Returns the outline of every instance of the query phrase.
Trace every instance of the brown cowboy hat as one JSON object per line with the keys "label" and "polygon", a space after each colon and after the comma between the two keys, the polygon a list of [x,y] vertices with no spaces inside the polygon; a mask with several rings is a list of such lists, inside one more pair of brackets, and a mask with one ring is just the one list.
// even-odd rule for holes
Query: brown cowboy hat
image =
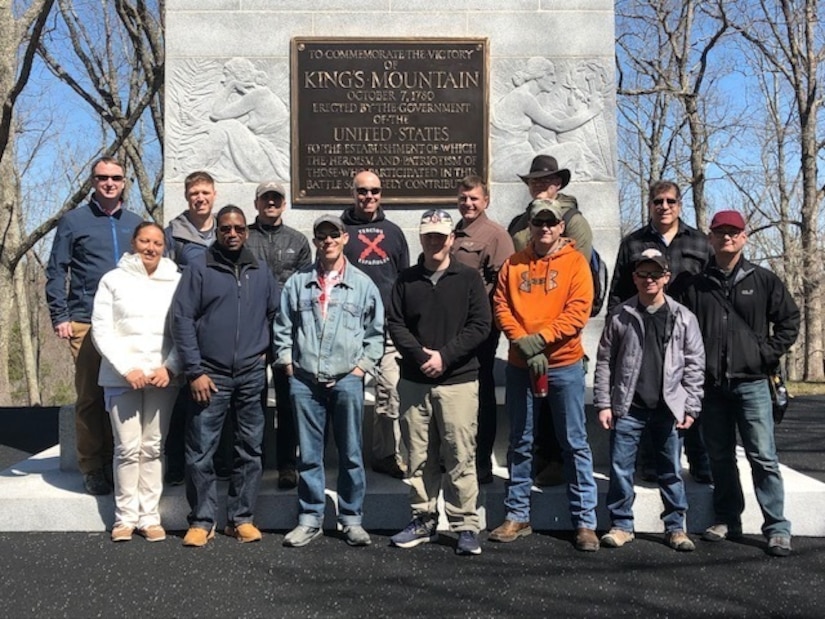
{"label": "brown cowboy hat", "polygon": [[519,176],[525,183],[529,183],[529,179],[555,175],[560,176],[562,180],[561,189],[570,183],[571,172],[565,168],[559,169],[556,158],[546,155],[538,155],[533,159],[529,173]]}

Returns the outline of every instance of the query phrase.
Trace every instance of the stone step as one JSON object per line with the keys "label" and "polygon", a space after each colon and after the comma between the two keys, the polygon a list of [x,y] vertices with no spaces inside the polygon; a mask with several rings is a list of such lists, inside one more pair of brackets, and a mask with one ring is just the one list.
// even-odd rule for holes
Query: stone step
{"label": "stone step", "polygon": [[[79,472],[60,469],[60,446],[55,446],[0,472],[0,531],[104,531],[113,524],[113,496],[93,497],[84,493]],[[782,466],[786,495],[786,514],[792,522],[794,536],[825,536],[825,484]],[[367,471],[367,495],[364,508],[364,525],[367,529],[393,531],[403,528],[409,520],[408,487],[405,482]],[[267,530],[286,530],[295,526],[297,518],[297,492],[277,490],[275,472],[265,471],[256,512],[256,524]],[[532,502],[533,526],[538,530],[562,530],[571,528],[564,487],[534,488]],[[662,526],[659,518],[662,508],[657,488],[652,484],[636,485],[635,515],[637,532],[661,532]],[[504,516],[503,502],[505,469],[497,466],[495,483],[480,487],[479,510],[483,527],[492,528],[500,524]],[[688,530],[697,534],[712,523],[711,489],[692,481],[685,470],[689,506]],[[170,530],[185,530],[188,508],[183,487],[166,488],[161,503],[163,523]],[[740,452],[739,466],[743,479],[747,507],[743,517],[743,527],[746,533],[759,533],[762,520],[752,489],[749,466]],[[607,478],[597,472],[599,495],[598,528],[603,531],[609,527],[605,504]],[[335,528],[335,491],[327,490],[328,501],[325,528]],[[224,513],[227,481],[219,484],[219,515]],[[336,476],[335,467],[327,467],[327,486],[334,489]],[[447,528],[443,517],[440,528]]]}

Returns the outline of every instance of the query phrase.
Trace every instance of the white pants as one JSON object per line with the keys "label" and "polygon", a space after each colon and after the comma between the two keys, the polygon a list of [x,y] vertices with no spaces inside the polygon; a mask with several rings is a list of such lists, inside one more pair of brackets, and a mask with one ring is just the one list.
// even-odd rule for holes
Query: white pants
{"label": "white pants", "polygon": [[141,390],[126,391],[112,398],[110,411],[114,441],[115,525],[123,525],[140,529],[160,524],[159,503],[163,488],[163,465],[162,461],[163,445],[167,433],[172,410],[178,391],[177,386],[160,389],[148,387]]}

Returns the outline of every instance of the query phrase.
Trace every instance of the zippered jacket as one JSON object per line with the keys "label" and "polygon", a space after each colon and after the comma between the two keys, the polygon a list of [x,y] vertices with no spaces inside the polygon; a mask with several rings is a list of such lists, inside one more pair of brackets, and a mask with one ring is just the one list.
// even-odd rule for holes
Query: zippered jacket
{"label": "zippered jacket", "polygon": [[[723,379],[764,379],[794,343],[800,330],[800,312],[792,297],[780,279],[773,272],[748,262],[743,256],[735,267],[730,280],[717,268],[714,259],[703,272],[693,277],[680,300],[695,314],[704,337],[707,362],[706,385],[720,386]],[[730,306],[717,296],[729,298]]]}
{"label": "zippered jacket", "polygon": [[70,321],[90,324],[94,297],[101,277],[116,266],[123,254],[130,251],[131,239],[135,229],[143,220],[136,214],[121,208],[111,215],[106,214],[92,197],[90,202],[64,214],[58,223],[46,272],[46,297],[53,326]]}
{"label": "zippered jacket", "polygon": [[[597,411],[610,408],[615,417],[621,417],[627,414],[631,406],[642,367],[645,336],[644,320],[638,309],[638,296],[633,296],[619,306],[608,316],[599,342],[594,381],[594,406]],[[669,334],[664,349],[662,390],[663,401],[679,423],[683,422],[686,414],[695,418],[700,414],[703,394],[705,355],[701,332],[696,317],[685,307],[666,295],[665,300],[669,313],[667,330]]]}
{"label": "zippered jacket", "polygon": [[312,260],[310,245],[306,237],[296,230],[284,224],[275,226],[263,224],[256,218],[255,222],[248,227],[248,236],[245,246],[258,258],[268,266],[282,288],[288,278],[296,271],[310,264]]}
{"label": "zippered jacket", "polygon": [[147,373],[164,366],[174,375],[180,374],[180,362],[172,340],[170,312],[172,300],[180,278],[177,267],[172,260],[163,257],[152,275],[148,275],[139,255],[130,253],[123,256],[115,269],[104,275],[100,282],[94,302],[91,334],[95,345],[102,357],[98,384],[105,387],[129,387],[124,375],[137,368]]}
{"label": "zippered jacket", "polygon": [[216,243],[201,256],[194,259],[183,272],[174,298],[172,332],[187,380],[192,380],[211,371],[226,375],[244,372],[254,366],[263,356],[271,357],[271,326],[279,305],[279,287],[269,269],[244,246],[236,263],[230,261]]}

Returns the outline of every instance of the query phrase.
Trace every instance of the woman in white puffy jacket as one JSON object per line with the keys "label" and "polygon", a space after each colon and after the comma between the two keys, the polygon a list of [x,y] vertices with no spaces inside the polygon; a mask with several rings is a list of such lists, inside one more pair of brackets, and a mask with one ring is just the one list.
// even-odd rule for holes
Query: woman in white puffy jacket
{"label": "woman in white puffy jacket", "polygon": [[129,541],[135,530],[149,541],[160,541],[167,537],[160,521],[159,504],[162,488],[162,451],[172,409],[178,390],[176,376],[180,370],[169,327],[169,314],[172,298],[180,277],[174,262],[164,257],[164,230],[153,222],[143,222],[136,228],[132,238],[132,253],[124,254],[115,269],[105,274],[101,280],[94,301],[92,320],[92,338],[102,358],[98,382],[103,387],[106,407],[111,417],[114,441],[115,521],[111,536],[113,541]]}

